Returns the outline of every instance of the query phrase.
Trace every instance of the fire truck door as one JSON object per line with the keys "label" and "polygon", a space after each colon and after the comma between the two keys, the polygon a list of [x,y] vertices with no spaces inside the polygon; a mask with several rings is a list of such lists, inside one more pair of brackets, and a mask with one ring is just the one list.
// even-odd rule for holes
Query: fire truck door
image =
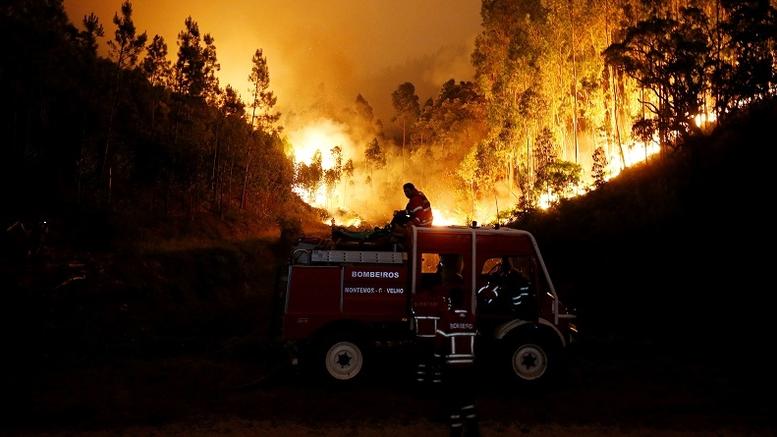
{"label": "fire truck door", "polygon": [[416,240],[414,281],[413,308],[415,313],[422,316],[438,315],[442,305],[446,305],[453,300],[458,302],[457,306],[472,311],[473,282],[472,257],[472,234],[452,233],[441,231],[419,233]]}

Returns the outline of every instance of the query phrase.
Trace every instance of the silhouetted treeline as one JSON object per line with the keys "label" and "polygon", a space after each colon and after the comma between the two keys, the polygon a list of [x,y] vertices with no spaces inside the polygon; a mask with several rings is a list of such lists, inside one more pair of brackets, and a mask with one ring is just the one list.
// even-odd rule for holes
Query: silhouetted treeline
{"label": "silhouetted treeline", "polygon": [[[3,209],[1,215],[5,220],[27,215],[54,214],[73,208],[116,212],[144,217],[156,215],[193,217],[204,210],[222,215],[240,208],[265,219],[276,218],[284,202],[289,198],[293,171],[277,132],[274,95],[267,91],[269,76],[261,49],[254,57],[254,71],[246,58],[246,72],[257,87],[248,111],[232,88],[220,88],[216,74],[219,68],[214,37],[201,32],[192,17],[187,18],[178,37],[176,63],[168,61],[168,45],[161,36],[150,37],[134,28],[131,3],[124,1],[111,24],[102,25],[94,14],[85,17],[78,28],[69,21],[61,0],[13,0],[0,6],[0,36],[5,45],[0,54],[0,137]],[[108,42],[108,59],[97,55],[98,40],[104,35]]]}

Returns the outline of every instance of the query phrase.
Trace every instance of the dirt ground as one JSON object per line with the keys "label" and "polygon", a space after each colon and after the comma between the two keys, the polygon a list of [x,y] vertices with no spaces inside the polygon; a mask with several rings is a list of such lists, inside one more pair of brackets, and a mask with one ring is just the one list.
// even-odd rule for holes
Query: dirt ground
{"label": "dirt ground", "polygon": [[[294,423],[282,424],[265,421],[256,421],[233,418],[216,421],[203,420],[198,422],[179,423],[157,427],[130,427],[117,430],[107,430],[83,432],[77,435],[100,437],[121,435],[168,436],[291,436],[307,437],[320,436],[324,437],[348,435],[353,436],[376,437],[406,435],[445,436],[449,435],[442,425],[425,420],[421,420],[415,423],[380,423],[308,426]],[[761,434],[750,431],[727,429],[719,429],[713,432],[705,431],[671,431],[645,427],[624,429],[623,427],[582,425],[563,426],[554,424],[539,426],[503,425],[491,422],[483,422],[480,427],[481,436],[513,436],[520,435],[544,437],[559,436],[580,437],[613,436],[627,435],[637,437],[662,436],[733,436],[740,435],[749,436]],[[66,433],[47,433],[35,434],[42,436],[75,435],[67,431]],[[767,432],[761,435],[774,435]]]}
{"label": "dirt ground", "polygon": [[[368,436],[401,435],[447,435],[443,411],[437,393],[408,384],[409,376],[399,361],[389,361],[373,369],[371,377],[360,384],[342,387],[319,383],[288,367],[266,368],[260,356],[208,353],[87,363],[58,369],[28,369],[24,378],[16,378],[10,392],[17,393],[12,405],[5,407],[7,431],[16,435],[274,435],[307,436],[359,435]],[[572,357],[565,378],[553,385],[531,391],[507,385],[493,374],[480,374],[477,403],[483,435],[700,435],[775,435],[775,402],[755,385],[733,381],[691,357],[654,356],[638,351],[611,353],[579,349]]]}

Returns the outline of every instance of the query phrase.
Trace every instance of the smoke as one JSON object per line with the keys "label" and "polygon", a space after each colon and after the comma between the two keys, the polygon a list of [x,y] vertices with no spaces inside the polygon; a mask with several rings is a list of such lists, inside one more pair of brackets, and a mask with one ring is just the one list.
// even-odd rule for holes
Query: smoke
{"label": "smoke", "polygon": [[389,96],[400,84],[409,81],[413,83],[422,104],[428,97],[434,97],[444,82],[452,78],[459,80],[471,80],[474,76],[474,71],[469,58],[474,49],[474,36],[461,44],[444,46],[432,53],[408,60],[400,64],[392,65],[374,73],[364,85],[362,92],[365,96],[375,96],[374,106],[377,114],[387,122],[393,110]]}
{"label": "smoke", "polygon": [[[214,37],[221,69],[219,76],[222,86],[229,84],[246,98],[252,55],[257,48],[263,49],[268,61],[272,88],[278,98],[279,109],[284,113],[296,112],[317,102],[322,84],[337,108],[349,104],[359,92],[372,103],[379,117],[385,120],[391,115],[390,94],[400,82],[410,81],[416,84],[422,96],[432,92],[447,78],[467,79],[472,76],[472,68],[467,61],[473,46],[472,42],[480,29],[480,2],[468,0],[403,0],[387,1],[335,0],[326,2],[305,0],[291,2],[274,0],[265,1],[237,0],[227,4],[202,0],[183,2],[172,0],[133,0],[135,24],[139,32],[162,35],[167,42],[171,59],[177,55],[176,37],[188,15],[198,22],[201,31]],[[113,35],[112,18],[122,1],[86,0],[65,0],[65,7],[73,23],[79,23],[84,15],[95,12],[105,27],[106,38],[102,39],[100,52],[106,56],[105,41]]]}

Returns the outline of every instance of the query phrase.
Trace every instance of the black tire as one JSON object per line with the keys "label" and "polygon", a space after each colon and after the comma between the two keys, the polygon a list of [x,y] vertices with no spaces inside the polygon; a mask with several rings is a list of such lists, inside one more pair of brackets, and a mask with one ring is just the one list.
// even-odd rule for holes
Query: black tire
{"label": "black tire", "polygon": [[327,335],[318,345],[317,359],[320,373],[326,381],[336,383],[349,383],[363,379],[365,372],[366,355],[365,350],[364,343],[351,335],[343,334]]}
{"label": "black tire", "polygon": [[536,335],[517,335],[507,339],[505,351],[502,359],[506,369],[513,381],[521,385],[533,387],[545,385],[554,378],[560,363],[560,348],[548,340]]}

